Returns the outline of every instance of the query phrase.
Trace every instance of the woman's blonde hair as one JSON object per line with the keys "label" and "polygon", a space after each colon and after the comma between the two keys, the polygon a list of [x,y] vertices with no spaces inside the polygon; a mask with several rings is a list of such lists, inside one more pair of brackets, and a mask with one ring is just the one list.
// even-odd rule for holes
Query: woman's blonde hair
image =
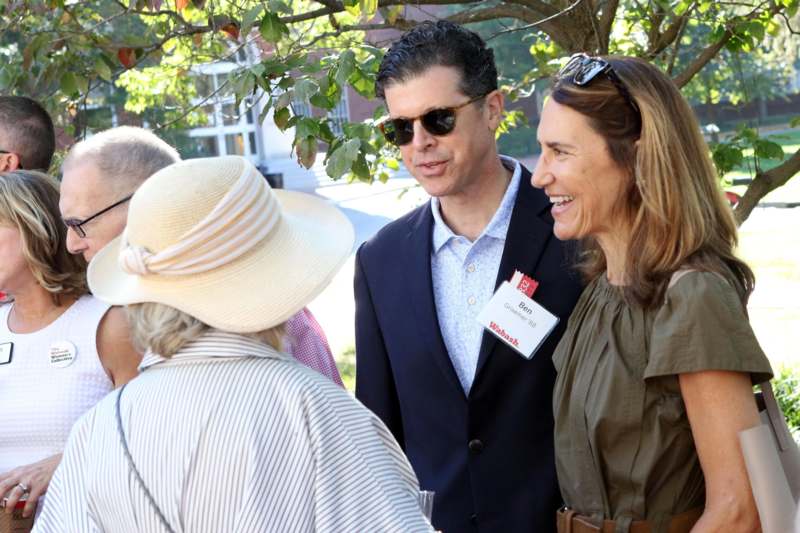
{"label": "woman's blonde hair", "polygon": [[88,292],[86,280],[86,264],[82,257],[70,254],[66,247],[66,226],[62,223],[58,206],[59,198],[59,183],[49,175],[35,171],[18,170],[9,172],[0,173],[0,224],[17,229],[20,233],[23,255],[34,277],[41,286],[51,293],[54,303],[60,306],[62,296],[79,297]]}
{"label": "woman's blonde hair", "polygon": [[[575,85],[569,76],[556,80],[552,95],[554,100],[586,116],[594,130],[605,138],[611,158],[626,171],[629,181],[625,184],[621,207],[623,218],[630,226],[625,269],[626,281],[625,296],[647,307],[657,306],[661,301],[672,273],[683,268],[717,272],[735,284],[744,304],[754,285],[754,276],[748,266],[735,256],[734,249],[737,244],[737,229],[733,214],[720,189],[717,175],[694,113],[673,82],[656,67],[638,58],[610,56],[603,58],[610,63],[638,108],[639,113],[622,92],[603,74],[584,87]],[[606,259],[597,242],[590,237],[582,245],[581,265],[586,278],[593,279],[607,270]]]}
{"label": "woman's blonde hair", "polygon": [[[148,350],[168,359],[188,343],[197,339],[205,333],[214,329],[196,318],[175,308],[160,303],[142,303],[126,306],[131,338],[135,347],[141,354]],[[266,344],[280,351],[285,333],[285,323],[259,332],[241,334],[244,336]]]}

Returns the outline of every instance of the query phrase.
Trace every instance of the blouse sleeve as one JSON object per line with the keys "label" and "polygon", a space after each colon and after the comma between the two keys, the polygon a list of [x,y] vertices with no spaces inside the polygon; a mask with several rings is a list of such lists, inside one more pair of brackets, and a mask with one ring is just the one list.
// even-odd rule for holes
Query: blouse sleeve
{"label": "blouse sleeve", "polygon": [[92,409],[80,418],[72,428],[61,462],[57,468],[47,490],[44,508],[34,524],[33,533],[83,532],[93,533],[101,531],[90,516],[87,499],[85,476],[86,466],[90,461],[87,455],[87,444],[90,438],[95,410]]}
{"label": "blouse sleeve", "polygon": [[754,384],[772,378],[772,371],[769,362],[758,343],[734,287],[718,274],[707,272],[691,272],[681,277],[674,286],[668,289],[665,302],[654,318],[645,378],[710,370],[722,370],[749,373]]}

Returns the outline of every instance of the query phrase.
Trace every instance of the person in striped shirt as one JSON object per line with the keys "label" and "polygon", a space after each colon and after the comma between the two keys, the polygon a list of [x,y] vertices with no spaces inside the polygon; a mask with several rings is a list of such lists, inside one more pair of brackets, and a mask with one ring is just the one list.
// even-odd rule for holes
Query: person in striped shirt
{"label": "person in striped shirt", "polygon": [[75,424],[34,532],[314,532],[429,532],[433,529],[419,506],[419,484],[409,463],[383,422],[340,387],[279,351],[285,322],[326,286],[351,252],[354,235],[348,219],[324,200],[301,193],[272,190],[246,158],[230,156],[179,162],[160,171],[143,184],[131,199],[126,231],[95,256],[87,273],[94,296],[116,305],[127,305],[133,339],[145,352],[139,376],[117,392],[110,394]]}

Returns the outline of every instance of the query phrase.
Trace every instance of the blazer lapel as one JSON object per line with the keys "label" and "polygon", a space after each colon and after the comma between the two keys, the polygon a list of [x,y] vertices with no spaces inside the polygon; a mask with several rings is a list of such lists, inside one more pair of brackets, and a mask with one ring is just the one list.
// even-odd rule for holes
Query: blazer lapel
{"label": "blazer lapel", "polygon": [[[535,189],[530,183],[531,173],[523,166],[519,189],[513,210],[495,285],[496,290],[503,281],[509,281],[515,269],[530,275],[534,272],[539,259],[552,235],[552,225],[543,218],[548,216],[550,203],[545,195]],[[499,342],[495,336],[484,330],[473,388],[489,356]]]}
{"label": "blazer lapel", "polygon": [[420,211],[407,236],[406,245],[407,249],[405,274],[406,275],[405,286],[409,288],[409,293],[412,305],[410,310],[414,315],[416,326],[409,331],[409,335],[418,335],[446,379],[458,392],[463,398],[465,396],[441,335],[433,294],[430,253],[432,249],[432,238],[433,216],[427,204]]}

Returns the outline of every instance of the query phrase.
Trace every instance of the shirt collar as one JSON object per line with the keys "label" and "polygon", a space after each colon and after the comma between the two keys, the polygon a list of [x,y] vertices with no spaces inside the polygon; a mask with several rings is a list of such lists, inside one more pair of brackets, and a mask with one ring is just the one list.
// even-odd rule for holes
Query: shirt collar
{"label": "shirt collar", "polygon": [[[513,207],[519,188],[521,177],[521,164],[516,160],[507,156],[499,155],[504,167],[514,170],[511,179],[499,206],[489,223],[475,242],[481,239],[484,235],[501,240],[505,239],[510,222]],[[440,203],[438,198],[431,197],[431,208],[434,220],[432,240],[434,254],[438,253],[443,246],[453,239],[458,237],[445,223],[440,212]]]}
{"label": "shirt collar", "polygon": [[216,330],[212,330],[205,333],[195,340],[188,343],[170,358],[165,358],[149,350],[145,354],[139,366],[139,370],[142,371],[155,365],[164,364],[179,363],[201,359],[216,358],[259,357],[264,358],[287,359],[288,357],[266,344],[238,334],[224,332]]}

